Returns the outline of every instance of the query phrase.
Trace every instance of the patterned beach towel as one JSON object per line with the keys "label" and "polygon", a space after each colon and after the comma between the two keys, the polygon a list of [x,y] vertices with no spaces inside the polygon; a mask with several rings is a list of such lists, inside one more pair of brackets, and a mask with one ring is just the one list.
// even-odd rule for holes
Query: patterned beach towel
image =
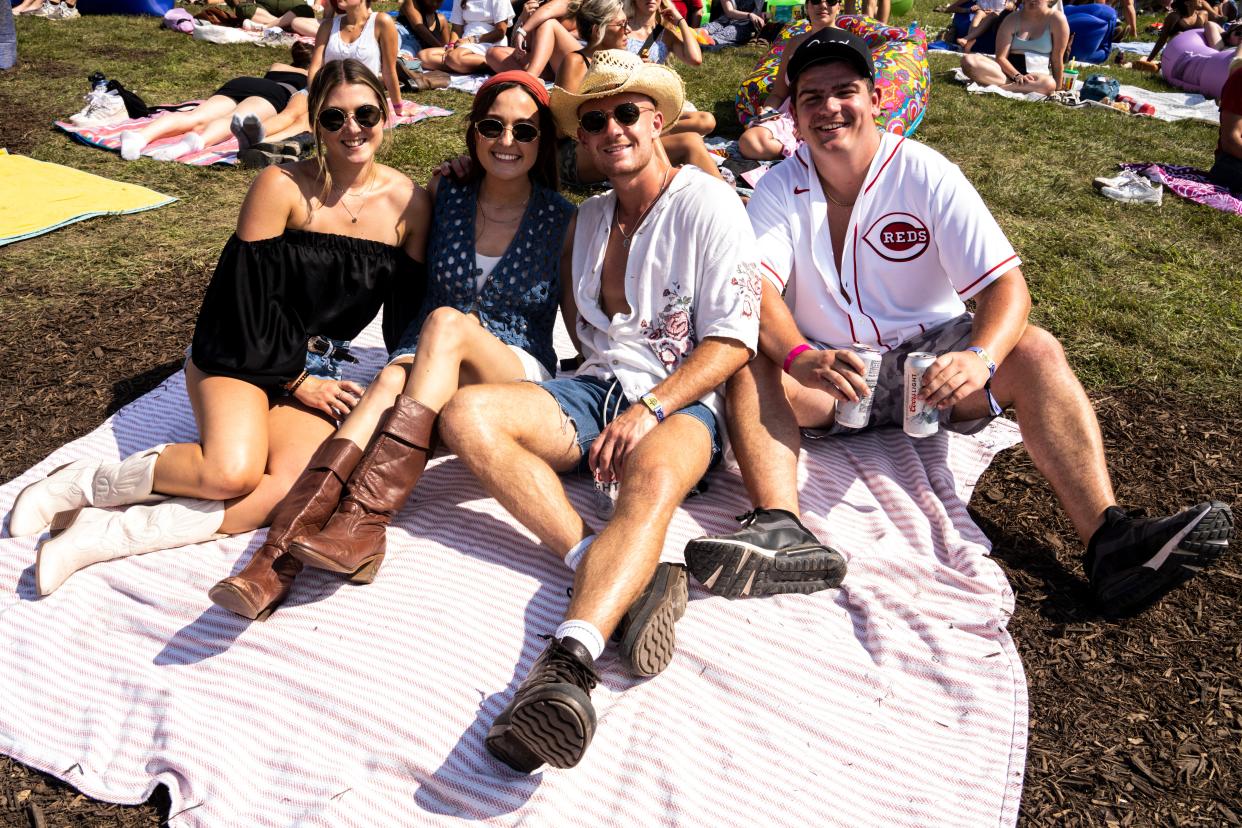
{"label": "patterned beach towel", "polygon": [[1208,178],[1206,171],[1191,167],[1146,162],[1119,165],[1124,169],[1130,169],[1146,177],[1154,182],[1163,184],[1173,193],[1194,202],[1237,215],[1242,215],[1242,198],[1223,187],[1215,184]]}
{"label": "patterned beach towel", "polygon": [[[671,667],[648,681],[627,676],[611,649],[600,659],[596,736],[579,767],[521,777],[493,760],[483,747],[488,725],[509,701],[565,609],[571,573],[489,497],[455,457],[436,458],[388,533],[388,553],[375,584],[359,587],[313,570],[301,574],[288,601],[265,623],[248,622],[211,605],[206,590],[245,563],[263,532],[96,565],[76,574],[52,596],[37,600],[33,590],[34,537],[0,540],[0,752],[65,780],[92,798],[140,803],[161,783],[170,789],[172,826],[423,826],[473,820],[490,825],[610,826],[1011,826],[1016,823],[1023,777],[1028,715],[1024,673],[1006,628],[1014,596],[966,507],[977,478],[996,452],[1019,440],[1015,424],[1000,420],[976,437],[944,434],[916,441],[895,430],[816,442],[803,453],[800,471],[803,510],[810,527],[848,555],[850,572],[841,591],[729,602],[693,586]],[[0,509],[7,512],[21,487],[75,457],[115,458],[159,442],[196,437],[180,373],[0,490]],[[663,555],[674,561],[693,536],[728,530],[748,505],[737,474],[717,469],[708,491],[677,511]],[[376,324],[356,344],[365,361],[352,376],[366,379],[385,358]],[[591,515],[593,489],[587,479],[568,482],[574,505]]]}
{"label": "patterned beach towel", "polygon": [[[67,121],[56,121],[55,126],[83,144],[115,152],[120,151],[120,132],[136,129],[156,118],[163,117],[167,112],[159,111],[146,118],[129,119],[114,125],[102,127],[78,127]],[[224,141],[199,151],[188,153],[175,160],[180,163],[196,166],[207,166],[215,164],[237,164],[237,140],[231,136]],[[426,119],[451,115],[453,111],[430,105],[414,104],[412,108],[407,100],[407,112],[396,119],[396,127],[414,124]],[[152,142],[151,147],[158,147],[179,140],[176,135]],[[176,106],[182,108],[193,106],[201,101],[190,101]]]}

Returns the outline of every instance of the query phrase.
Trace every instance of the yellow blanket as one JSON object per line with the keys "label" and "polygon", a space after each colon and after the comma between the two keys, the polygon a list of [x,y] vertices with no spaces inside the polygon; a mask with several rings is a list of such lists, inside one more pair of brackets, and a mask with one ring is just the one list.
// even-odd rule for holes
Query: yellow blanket
{"label": "yellow blanket", "polygon": [[96,216],[133,213],[153,209],[171,203],[176,199],[143,187],[114,181],[60,165],[9,154],[0,148],[0,246],[46,233],[72,223]]}

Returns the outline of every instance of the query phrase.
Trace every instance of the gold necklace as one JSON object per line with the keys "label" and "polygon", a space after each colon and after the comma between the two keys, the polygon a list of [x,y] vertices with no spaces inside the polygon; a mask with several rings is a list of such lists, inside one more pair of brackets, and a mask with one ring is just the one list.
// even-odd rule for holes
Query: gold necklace
{"label": "gold necklace", "polygon": [[824,186],[823,191],[827,199],[833,204],[839,207],[847,208],[851,208],[854,206],[855,202],[846,203],[838,200],[833,197],[826,186]]}
{"label": "gold necklace", "polygon": [[484,208],[482,199],[480,198],[477,203],[480,212],[486,222],[498,224],[504,223],[505,224],[520,220],[524,212],[525,206],[529,201],[529,197],[518,206],[519,210],[515,217],[501,221],[489,216],[487,212]]}
{"label": "gold necklace", "polygon": [[351,223],[356,224],[359,216],[365,207],[365,203],[360,204],[357,213],[354,213],[345,202],[345,196],[348,195],[352,197],[361,199],[369,195],[375,181],[375,175],[373,173],[364,193],[358,194],[349,193],[348,189],[342,191],[338,199],[338,203],[351,217]]}
{"label": "gold necklace", "polygon": [[614,222],[623,239],[623,249],[629,250],[631,240],[649,213],[660,199],[668,187],[673,168],[670,166],[665,174],[660,191],[638,218],[634,224],[631,232],[627,234],[621,225],[620,216],[621,211],[619,202],[614,214]]}

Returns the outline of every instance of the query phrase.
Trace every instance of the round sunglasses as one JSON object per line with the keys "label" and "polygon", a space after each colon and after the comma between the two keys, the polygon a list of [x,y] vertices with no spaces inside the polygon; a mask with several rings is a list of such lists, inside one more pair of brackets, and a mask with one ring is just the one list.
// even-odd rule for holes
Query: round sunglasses
{"label": "round sunglasses", "polygon": [[597,110],[591,110],[584,113],[579,117],[579,124],[584,131],[591,134],[597,134],[606,128],[608,119],[612,117],[619,125],[628,127],[634,125],[644,111],[656,111],[651,107],[643,107],[631,102],[621,103],[611,111]]}
{"label": "round sunglasses", "polygon": [[383,113],[379,106],[369,104],[361,105],[351,113],[337,107],[332,107],[321,110],[317,119],[319,125],[328,132],[336,132],[342,129],[349,117],[352,117],[360,128],[373,128],[383,120]]}
{"label": "round sunglasses", "polygon": [[479,134],[489,140],[498,140],[506,130],[510,131],[514,140],[520,143],[530,143],[536,140],[540,134],[539,128],[532,124],[523,122],[516,123],[510,126],[495,118],[486,118],[476,121],[474,125]]}

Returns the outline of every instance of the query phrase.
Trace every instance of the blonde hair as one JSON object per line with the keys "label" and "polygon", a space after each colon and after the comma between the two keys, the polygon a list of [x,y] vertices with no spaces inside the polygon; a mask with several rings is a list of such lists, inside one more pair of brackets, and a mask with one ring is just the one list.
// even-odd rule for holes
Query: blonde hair
{"label": "blonde hair", "polygon": [[602,44],[606,31],[606,27],[621,13],[626,13],[620,0],[582,0],[577,10],[576,17],[579,35],[584,37],[587,41],[585,49],[593,53]]}
{"label": "blonde hair", "polygon": [[332,188],[331,175],[327,165],[321,137],[321,128],[318,122],[319,114],[325,107],[327,99],[336,88],[346,85],[360,85],[368,87],[375,93],[379,107],[383,115],[383,123],[387,121],[390,115],[386,93],[383,85],[373,72],[364,64],[352,58],[331,61],[323,65],[315,76],[309,89],[308,114],[315,140],[319,171],[324,183],[320,198],[325,200]]}

